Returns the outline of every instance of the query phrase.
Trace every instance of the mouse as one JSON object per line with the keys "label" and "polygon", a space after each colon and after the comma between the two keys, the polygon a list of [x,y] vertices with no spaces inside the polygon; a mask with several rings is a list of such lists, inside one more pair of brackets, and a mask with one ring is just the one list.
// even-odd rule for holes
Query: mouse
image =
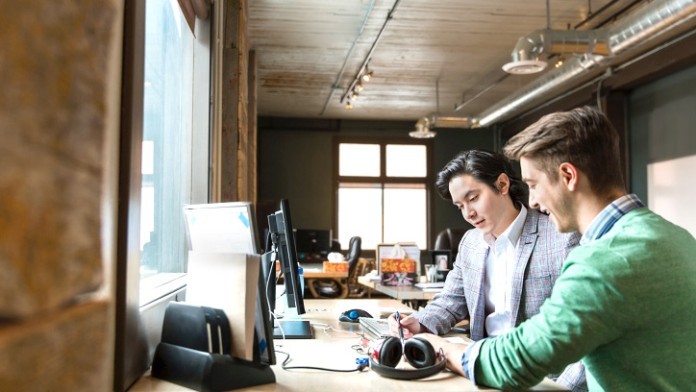
{"label": "mouse", "polygon": [[368,312],[362,309],[355,308],[355,309],[346,310],[339,316],[339,321],[357,323],[360,317],[364,317],[373,318]]}

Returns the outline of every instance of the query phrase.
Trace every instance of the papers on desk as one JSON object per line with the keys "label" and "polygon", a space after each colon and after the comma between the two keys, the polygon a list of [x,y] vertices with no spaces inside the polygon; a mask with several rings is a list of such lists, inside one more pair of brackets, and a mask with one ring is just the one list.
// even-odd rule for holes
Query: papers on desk
{"label": "papers on desk", "polygon": [[429,292],[437,292],[441,291],[444,287],[444,282],[433,282],[431,283],[419,283],[415,284],[415,287],[419,288],[424,291]]}

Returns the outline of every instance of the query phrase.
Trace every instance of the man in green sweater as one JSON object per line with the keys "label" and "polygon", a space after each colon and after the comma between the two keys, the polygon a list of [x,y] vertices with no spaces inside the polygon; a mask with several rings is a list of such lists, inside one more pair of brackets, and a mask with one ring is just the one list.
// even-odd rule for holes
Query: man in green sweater
{"label": "man in green sweater", "polygon": [[562,232],[577,230],[582,234],[580,245],[570,253],[550,296],[538,314],[506,334],[469,345],[454,344],[434,335],[423,335],[437,348],[445,350],[449,368],[470,378],[474,383],[504,389],[529,387],[541,381],[546,374],[559,372],[568,364],[583,359],[590,391],[693,390],[696,384],[696,239],[686,231],[647,209],[636,195],[626,193],[620,169],[618,134],[603,114],[590,106],[547,115],[511,139],[503,150],[509,158],[520,160],[523,179],[530,188],[530,205],[548,214],[558,230]]}

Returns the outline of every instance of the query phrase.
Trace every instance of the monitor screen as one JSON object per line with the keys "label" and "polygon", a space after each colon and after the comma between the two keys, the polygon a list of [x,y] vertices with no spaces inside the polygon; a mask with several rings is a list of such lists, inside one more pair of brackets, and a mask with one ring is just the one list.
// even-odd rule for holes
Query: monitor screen
{"label": "monitor screen", "polygon": [[296,249],[299,262],[321,262],[327,260],[327,256],[331,249],[331,230],[319,229],[296,229],[295,232]]}
{"label": "monitor screen", "polygon": [[[280,272],[283,276],[287,306],[284,313],[286,318],[298,317],[305,312],[304,302],[299,273],[299,265],[295,248],[295,242],[291,218],[289,202],[286,198],[280,201],[280,210],[268,216],[269,228],[269,233],[272,243],[271,260],[280,260]],[[290,338],[311,338],[311,328],[308,321],[288,322],[284,320],[279,323],[281,337]],[[274,338],[280,335],[274,332]]]}

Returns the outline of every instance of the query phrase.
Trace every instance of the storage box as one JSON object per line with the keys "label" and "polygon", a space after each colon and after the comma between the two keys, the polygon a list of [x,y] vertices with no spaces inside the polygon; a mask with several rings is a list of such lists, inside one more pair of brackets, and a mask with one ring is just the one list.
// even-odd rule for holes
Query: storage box
{"label": "storage box", "polygon": [[324,261],[323,264],[323,271],[326,272],[340,272],[347,273],[349,270],[349,263],[347,262],[334,262]]}

